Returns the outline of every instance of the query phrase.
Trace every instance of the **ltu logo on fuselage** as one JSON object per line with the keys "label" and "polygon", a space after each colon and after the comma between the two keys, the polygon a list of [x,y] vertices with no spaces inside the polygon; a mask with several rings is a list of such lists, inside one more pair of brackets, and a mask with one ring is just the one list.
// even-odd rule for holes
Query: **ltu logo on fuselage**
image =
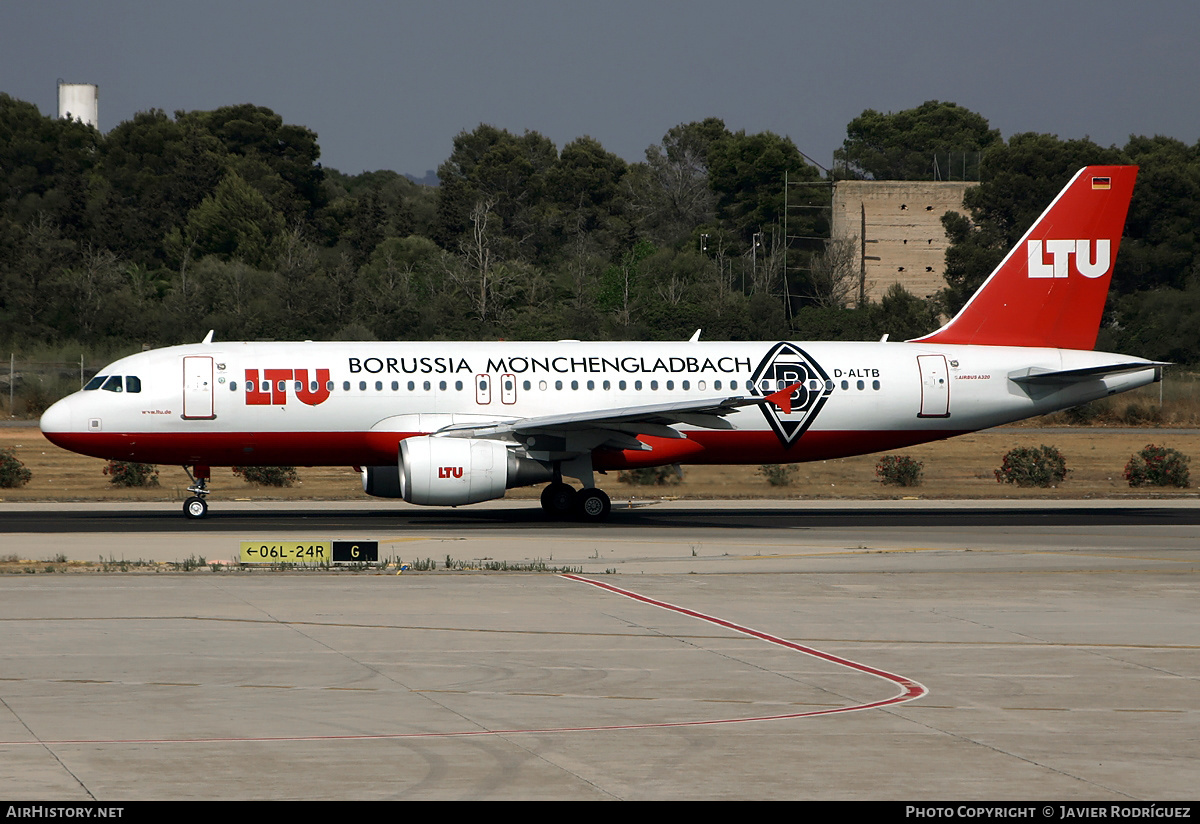
{"label": "ltu logo on fuselage", "polygon": [[287,394],[290,387],[301,402],[311,406],[317,405],[325,401],[330,395],[330,369],[315,369],[315,380],[309,382],[309,369],[264,369],[260,383],[258,369],[245,369],[246,390],[245,399],[246,405],[283,405],[287,403]]}
{"label": "ltu logo on fuselage", "polygon": [[[1111,244],[1109,239],[1096,239],[1094,251],[1092,247],[1093,241],[1085,239],[1073,240],[1030,240],[1027,245],[1028,257],[1028,277],[1033,278],[1067,278],[1069,274],[1069,259],[1074,258],[1076,272],[1087,278],[1098,278],[1108,273],[1111,263]],[[1048,255],[1050,262],[1045,262]]]}
{"label": "ltu logo on fuselage", "polygon": [[802,384],[791,395],[791,414],[785,414],[774,404],[764,403],[760,407],[769,424],[785,447],[793,445],[812,423],[832,392],[828,376],[816,362],[802,350],[791,343],[781,342],[774,345],[760,363],[753,375],[750,393],[762,397],[796,384]]}

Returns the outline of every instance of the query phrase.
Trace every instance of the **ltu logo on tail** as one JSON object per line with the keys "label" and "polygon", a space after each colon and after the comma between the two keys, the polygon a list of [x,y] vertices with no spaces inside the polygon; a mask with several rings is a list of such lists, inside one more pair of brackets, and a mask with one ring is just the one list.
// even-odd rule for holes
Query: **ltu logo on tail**
{"label": "ltu logo on tail", "polygon": [[[1075,270],[1081,275],[1088,278],[1098,278],[1108,273],[1111,263],[1110,239],[1089,240],[1028,240],[1028,277],[1033,278],[1067,278],[1070,273],[1068,262],[1073,257],[1075,264]],[[1051,262],[1046,262],[1047,256]]]}

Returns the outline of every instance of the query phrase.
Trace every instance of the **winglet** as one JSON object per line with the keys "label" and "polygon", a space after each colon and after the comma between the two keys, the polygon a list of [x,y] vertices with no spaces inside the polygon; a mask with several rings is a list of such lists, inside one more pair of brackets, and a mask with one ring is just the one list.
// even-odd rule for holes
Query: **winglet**
{"label": "winglet", "polygon": [[786,415],[791,413],[791,404],[792,396],[798,389],[802,388],[803,383],[797,383],[773,393],[765,396],[765,400],[775,405]]}
{"label": "winglet", "polygon": [[699,341],[702,330],[698,328],[688,341],[694,343]]}
{"label": "winglet", "polygon": [[205,337],[202,342],[204,344],[212,344],[215,330],[210,330],[208,334]]}

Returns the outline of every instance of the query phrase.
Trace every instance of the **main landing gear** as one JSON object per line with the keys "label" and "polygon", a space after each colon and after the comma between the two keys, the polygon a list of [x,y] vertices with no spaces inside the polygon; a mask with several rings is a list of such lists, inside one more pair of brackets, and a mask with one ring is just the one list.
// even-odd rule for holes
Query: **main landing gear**
{"label": "main landing gear", "polygon": [[190,519],[200,519],[206,516],[208,508],[205,498],[211,492],[206,485],[211,475],[210,466],[198,465],[194,467],[195,472],[194,476],[185,464],[184,469],[192,483],[187,490],[194,494],[183,503],[183,514]]}
{"label": "main landing gear", "polygon": [[555,481],[545,487],[541,495],[541,507],[552,519],[559,520],[575,519],[586,522],[597,522],[605,520],[609,515],[611,508],[610,498],[603,490],[593,487],[577,491],[563,481]]}
{"label": "main landing gear", "polygon": [[[595,484],[590,452],[569,460],[553,463],[554,480],[543,489],[541,496],[541,507],[552,520],[566,520],[573,519],[589,523],[604,521],[611,511],[611,502],[608,495]],[[564,474],[582,481],[583,488],[577,491],[562,480]]]}

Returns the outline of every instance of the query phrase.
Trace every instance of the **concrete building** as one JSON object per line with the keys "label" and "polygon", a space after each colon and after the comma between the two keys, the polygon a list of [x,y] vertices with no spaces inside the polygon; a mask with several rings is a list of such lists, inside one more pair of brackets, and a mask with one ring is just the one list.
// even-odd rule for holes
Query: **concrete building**
{"label": "concrete building", "polygon": [[833,240],[854,244],[853,271],[865,271],[865,293],[869,301],[878,301],[892,284],[899,282],[912,294],[925,299],[944,287],[945,253],[949,243],[940,220],[946,211],[966,212],[962,205],[963,195],[977,182],[889,181],[839,181],[834,184],[831,235]]}

